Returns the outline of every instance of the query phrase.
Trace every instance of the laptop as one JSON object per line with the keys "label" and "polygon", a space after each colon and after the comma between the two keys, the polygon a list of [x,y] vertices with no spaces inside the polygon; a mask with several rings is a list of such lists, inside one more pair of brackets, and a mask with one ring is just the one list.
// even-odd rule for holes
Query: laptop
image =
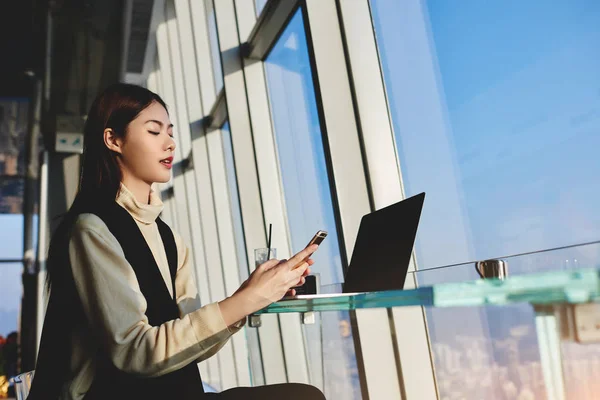
{"label": "laptop", "polygon": [[425,197],[425,193],[421,193],[384,208],[363,216],[361,222],[343,287],[343,293],[307,295],[299,295],[286,298],[290,300],[297,299],[312,299],[345,296],[377,291],[402,290],[406,278],[414,243]]}

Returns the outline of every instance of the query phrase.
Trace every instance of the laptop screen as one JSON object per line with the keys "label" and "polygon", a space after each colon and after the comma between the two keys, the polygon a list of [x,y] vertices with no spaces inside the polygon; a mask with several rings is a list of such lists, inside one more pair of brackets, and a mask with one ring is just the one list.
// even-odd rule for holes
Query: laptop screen
{"label": "laptop screen", "polygon": [[403,289],[415,239],[425,196],[425,192],[414,196],[392,205],[363,216],[360,226],[344,286],[344,293],[379,291]]}

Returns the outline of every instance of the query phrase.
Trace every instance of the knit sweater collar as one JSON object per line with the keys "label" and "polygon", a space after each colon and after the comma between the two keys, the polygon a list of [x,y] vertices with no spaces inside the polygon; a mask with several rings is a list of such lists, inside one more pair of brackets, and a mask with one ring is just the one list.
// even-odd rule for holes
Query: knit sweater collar
{"label": "knit sweater collar", "polygon": [[152,190],[150,193],[149,204],[140,203],[129,189],[121,182],[121,188],[117,197],[116,202],[131,214],[134,219],[148,225],[154,223],[162,211],[163,209],[163,203],[158,195]]}

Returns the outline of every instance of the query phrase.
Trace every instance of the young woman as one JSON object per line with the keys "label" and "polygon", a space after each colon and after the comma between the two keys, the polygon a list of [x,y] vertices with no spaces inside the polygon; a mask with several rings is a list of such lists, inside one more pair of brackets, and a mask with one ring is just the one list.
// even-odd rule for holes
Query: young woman
{"label": "young woman", "polygon": [[243,325],[247,316],[278,300],[303,281],[313,262],[309,257],[318,246],[305,249],[289,260],[271,260],[258,267],[233,295],[219,302],[201,306],[195,285],[188,250],[181,239],[158,217],[164,205],[152,189],[152,183],[169,181],[175,146],[173,131],[166,105],[158,95],[144,88],[126,84],[117,84],[110,87],[94,101],[86,121],[80,186],[74,202],[52,237],[48,260],[49,283],[51,290],[35,375],[29,399],[104,399],[179,400],[211,398],[222,399],[325,399],[319,390],[308,385],[290,384],[232,389],[219,394],[204,393],[197,363],[214,355]]}

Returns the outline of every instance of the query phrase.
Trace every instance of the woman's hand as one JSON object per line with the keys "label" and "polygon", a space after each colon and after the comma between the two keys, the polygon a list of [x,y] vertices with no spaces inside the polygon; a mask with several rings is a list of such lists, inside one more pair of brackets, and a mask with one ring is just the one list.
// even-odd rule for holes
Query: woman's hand
{"label": "woman's hand", "polygon": [[292,287],[303,284],[305,276],[310,272],[309,268],[314,262],[309,256],[319,247],[316,244],[300,252],[288,260],[270,260],[258,266],[238,292],[243,293],[251,303],[255,304],[257,309],[252,312],[257,311],[280,299],[285,296]]}
{"label": "woman's hand", "polygon": [[233,295],[219,303],[225,322],[230,325],[255,312],[279,300],[287,294],[292,295],[296,292],[291,288],[304,283],[304,277],[310,273],[309,266],[315,263],[310,257],[317,249],[319,245],[312,245],[298,253],[289,260],[269,260],[259,266]]}

